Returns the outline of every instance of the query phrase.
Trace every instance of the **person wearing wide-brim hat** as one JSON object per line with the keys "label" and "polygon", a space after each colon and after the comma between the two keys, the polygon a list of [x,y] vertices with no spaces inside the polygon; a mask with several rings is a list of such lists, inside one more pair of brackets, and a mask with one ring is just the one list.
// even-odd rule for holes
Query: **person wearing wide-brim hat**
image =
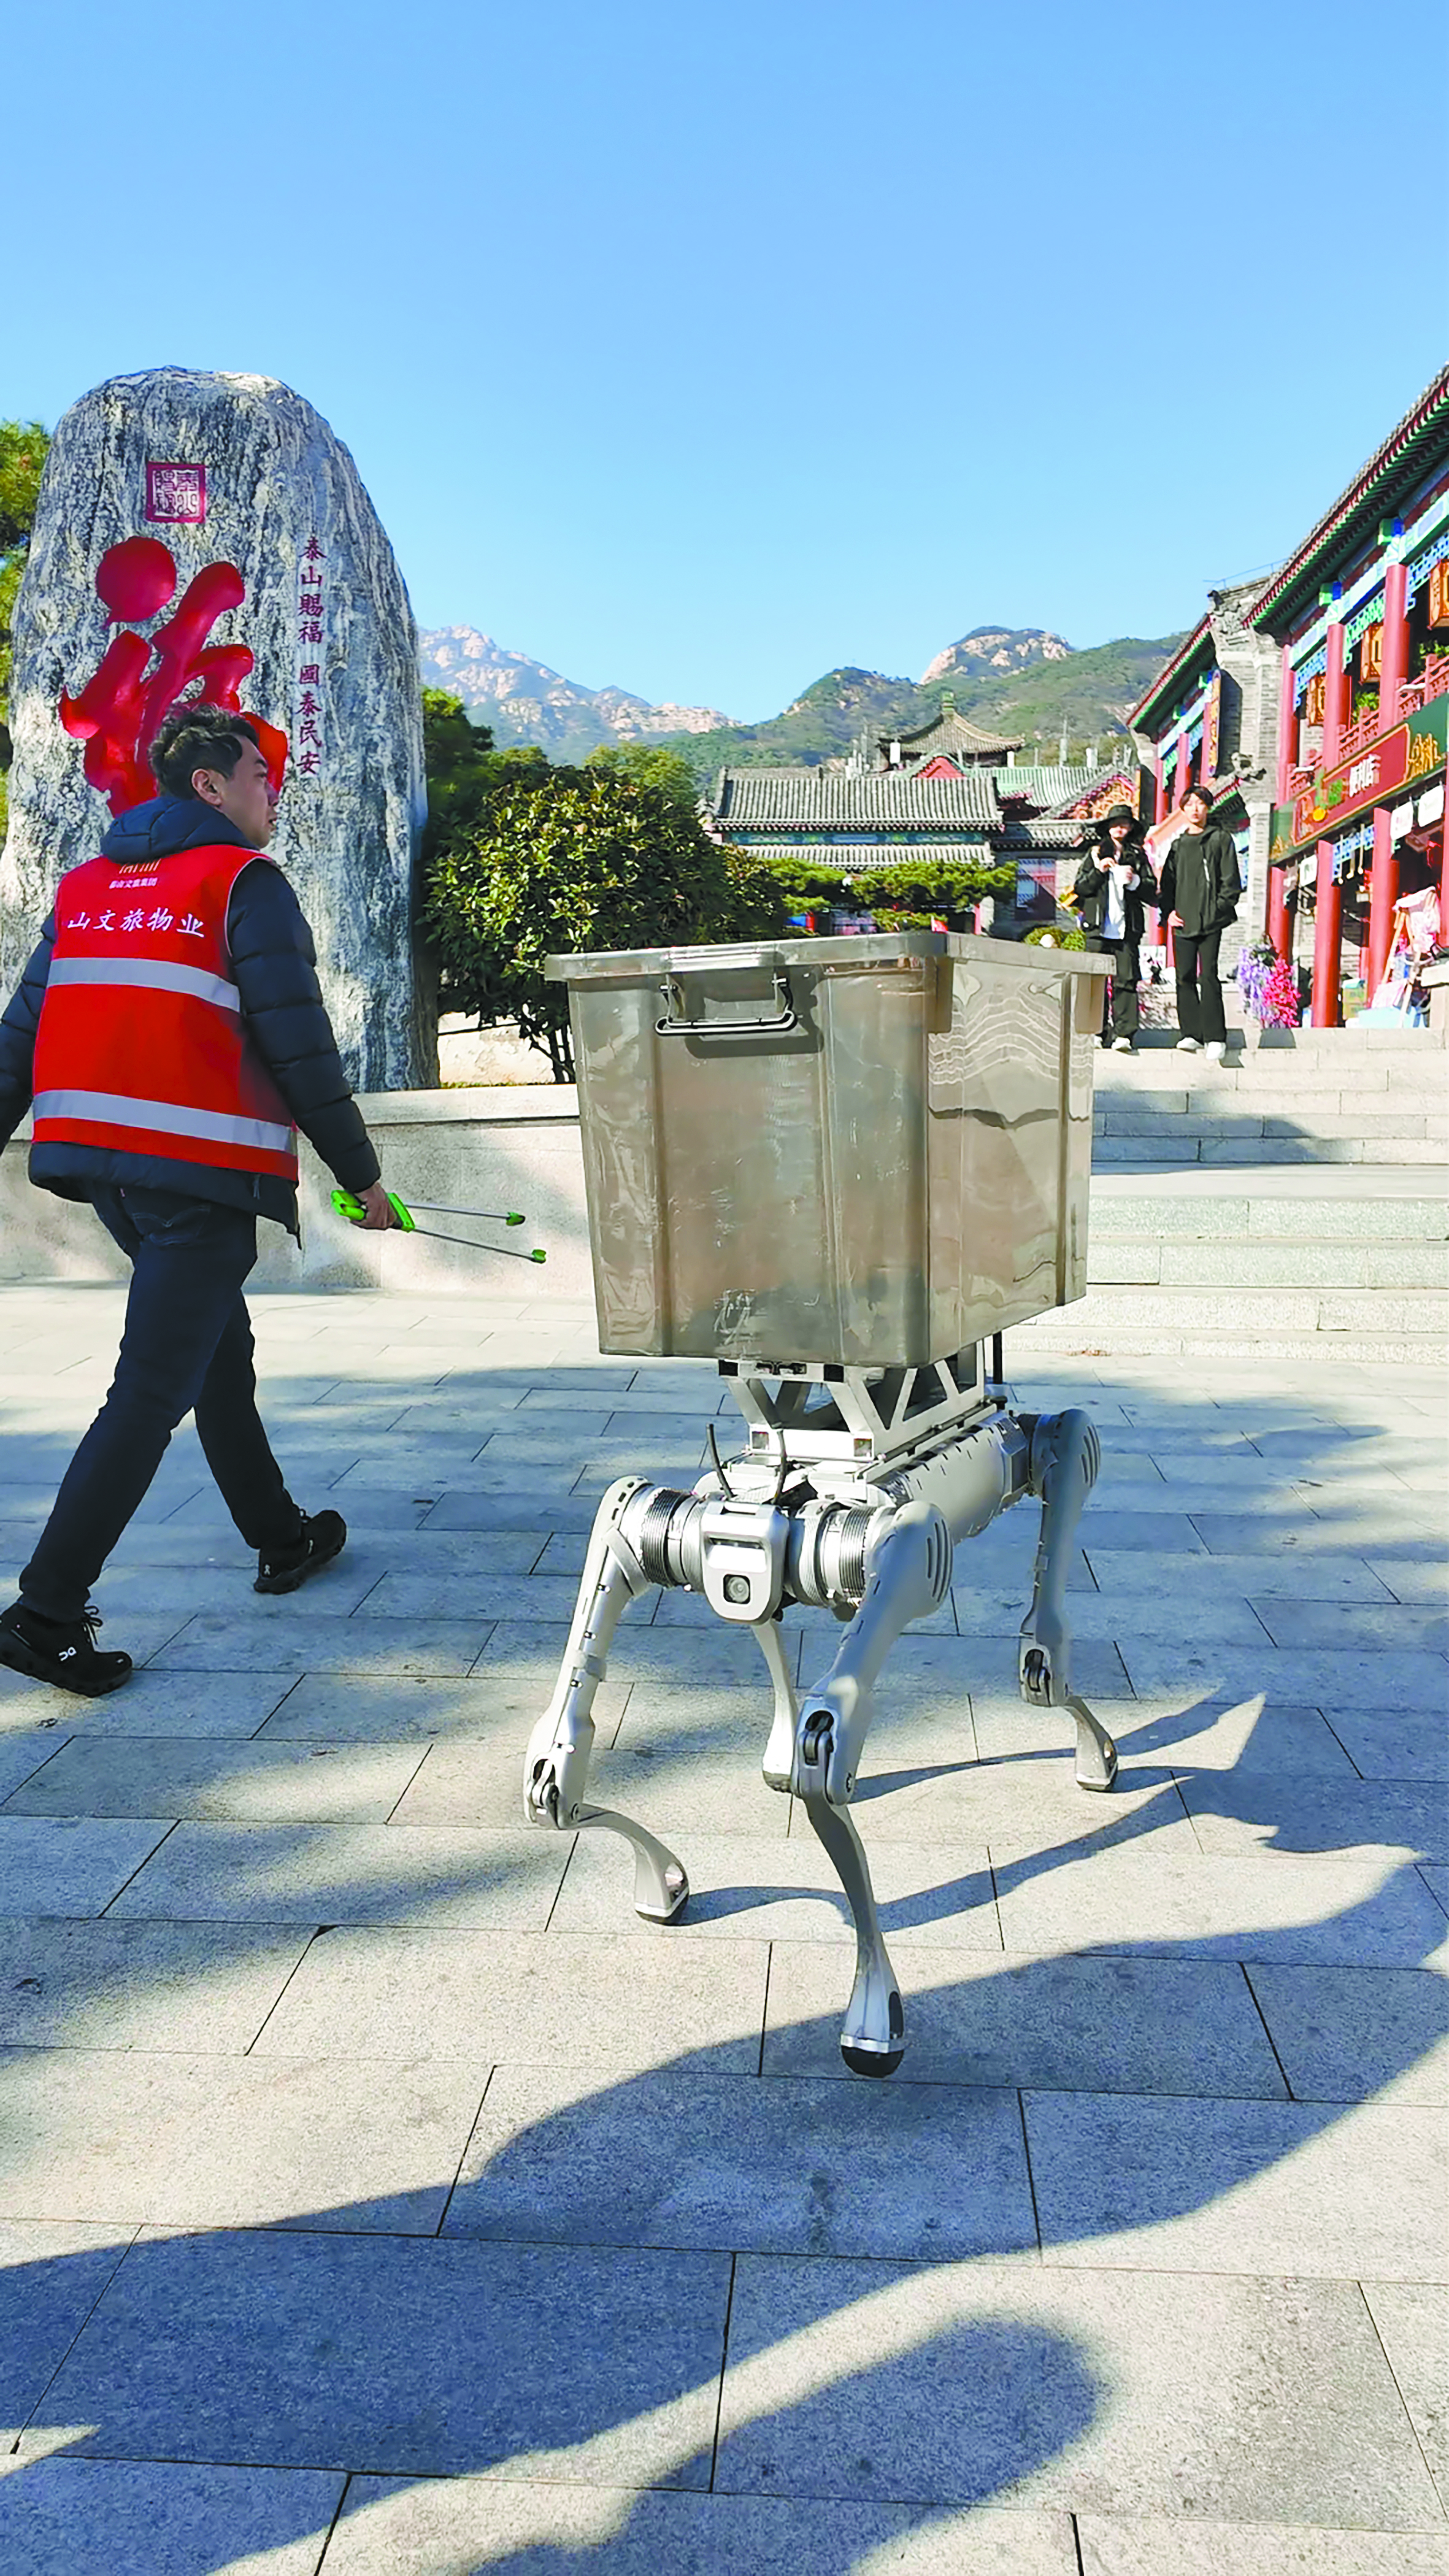
{"label": "person wearing wide-brim hat", "polygon": [[1097,827],[1095,844],[1079,866],[1074,889],[1088,950],[1108,956],[1112,966],[1110,993],[1104,993],[1102,1042],[1120,1052],[1131,1052],[1139,1029],[1140,945],[1145,925],[1144,903],[1155,900],[1156,885],[1141,839],[1141,825],[1125,802],[1110,809]]}

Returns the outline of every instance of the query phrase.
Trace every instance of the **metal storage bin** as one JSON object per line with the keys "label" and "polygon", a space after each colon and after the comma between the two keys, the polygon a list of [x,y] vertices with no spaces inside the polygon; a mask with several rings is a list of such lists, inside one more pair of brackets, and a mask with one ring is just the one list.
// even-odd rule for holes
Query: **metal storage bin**
{"label": "metal storage bin", "polygon": [[569,988],[601,1348],[607,1352],[861,1366],[929,1363],[1084,1293],[1094,1042],[1100,1024],[1104,959],[953,934],[913,932],[553,957],[546,974]]}

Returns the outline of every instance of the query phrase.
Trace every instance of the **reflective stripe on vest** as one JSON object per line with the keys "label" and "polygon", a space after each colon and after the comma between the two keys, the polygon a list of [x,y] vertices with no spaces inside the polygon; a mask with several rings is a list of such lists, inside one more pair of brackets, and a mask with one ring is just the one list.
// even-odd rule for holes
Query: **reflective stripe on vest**
{"label": "reflective stripe on vest", "polygon": [[255,1146],[270,1153],[286,1153],[291,1149],[293,1132],[290,1126],[187,1108],[180,1105],[100,1092],[54,1090],[35,1095],[33,1109],[35,1122],[62,1120],[170,1133],[226,1145]]}
{"label": "reflective stripe on vest", "polygon": [[286,1105],[243,1015],[226,932],[229,903],[236,879],[262,855],[233,844],[209,844],[151,862],[123,865],[100,856],[65,873],[57,894],[54,948],[34,1049],[34,1136],[36,1146],[59,1145],[297,1180],[295,1130]]}
{"label": "reflective stripe on vest", "polygon": [[219,976],[162,961],[69,957],[52,960],[47,986],[64,984],[117,985],[183,993],[239,1013],[241,1005],[238,987]]}

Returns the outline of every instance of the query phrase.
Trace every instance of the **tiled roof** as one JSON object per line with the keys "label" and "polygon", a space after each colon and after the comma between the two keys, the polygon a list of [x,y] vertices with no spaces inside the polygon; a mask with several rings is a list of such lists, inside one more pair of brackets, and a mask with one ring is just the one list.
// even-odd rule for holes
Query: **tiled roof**
{"label": "tiled roof", "polygon": [[724,770],[713,796],[716,821],[725,832],[800,829],[884,829],[929,826],[992,826],[1000,819],[990,771],[971,770],[958,777],[921,779],[904,770],[852,775],[848,771],[801,768]]}
{"label": "tiled roof", "polygon": [[1101,782],[1105,773],[1079,765],[1017,765],[990,773],[998,800],[1002,803],[1013,797],[1023,798],[1043,809],[1054,807],[1069,799],[1086,793],[1092,786]]}
{"label": "tiled roof", "polygon": [[1268,584],[1248,614],[1250,624],[1271,633],[1282,628],[1312,598],[1321,576],[1372,533],[1376,518],[1449,453],[1449,367],[1439,373]]}
{"label": "tiled roof", "polygon": [[954,708],[944,709],[928,725],[903,732],[897,737],[912,759],[927,757],[935,753],[956,751],[974,758],[1019,747],[1023,738],[996,735],[975,725]]}
{"label": "tiled roof", "polygon": [[1024,853],[1031,849],[1062,849],[1074,847],[1082,838],[1087,827],[1075,820],[1043,817],[1025,820],[994,836],[993,847],[999,857],[1008,858],[1019,852]]}

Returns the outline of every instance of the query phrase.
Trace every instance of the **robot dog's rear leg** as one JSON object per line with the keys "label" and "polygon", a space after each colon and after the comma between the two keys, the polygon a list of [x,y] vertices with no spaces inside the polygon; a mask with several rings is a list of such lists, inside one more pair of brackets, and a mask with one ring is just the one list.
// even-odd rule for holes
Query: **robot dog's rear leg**
{"label": "robot dog's rear leg", "polygon": [[626,1603],[649,1588],[649,1582],[619,1526],[625,1507],[643,1481],[626,1477],[608,1490],[596,1514],[570,1632],[553,1699],[531,1734],[525,1760],[524,1811],[530,1824],[566,1831],[596,1828],[617,1832],[631,1844],[635,1859],[635,1910],[646,1919],[663,1922],[678,1916],[688,1896],[688,1877],[676,1856],[639,1824],[617,1812],[588,1806],[585,1797],[595,1733],[591,1712],[596,1689],[605,1676],[609,1646]]}
{"label": "robot dog's rear leg", "polygon": [[1104,1792],[1113,1786],[1118,1766],[1117,1750],[1111,1737],[1070,1684],[1071,1629],[1066,1606],[1066,1589],[1082,1509],[1099,1470],[1100,1444],[1088,1414],[1074,1408],[1061,1414],[1037,1417],[1031,1424],[1030,1485],[1042,1503],[1032,1602],[1021,1629],[1020,1684],[1024,1698],[1033,1706],[1069,1708],[1076,1723],[1076,1780],[1085,1789]]}

